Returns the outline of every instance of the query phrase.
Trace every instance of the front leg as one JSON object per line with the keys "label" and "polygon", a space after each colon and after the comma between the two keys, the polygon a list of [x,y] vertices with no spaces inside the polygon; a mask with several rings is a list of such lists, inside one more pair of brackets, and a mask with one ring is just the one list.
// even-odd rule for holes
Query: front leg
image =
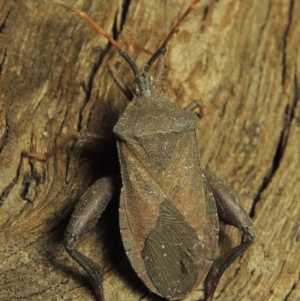
{"label": "front leg", "polygon": [[244,253],[253,242],[255,236],[253,231],[251,228],[253,224],[252,220],[240,204],[237,198],[228,186],[223,181],[213,174],[205,170],[203,170],[207,183],[211,189],[216,203],[218,215],[221,221],[225,223],[239,228],[245,234],[244,240],[241,244],[233,248],[219,258],[214,262],[206,279],[206,301],[210,301],[211,300],[221,276],[234,260]]}
{"label": "front leg", "polygon": [[109,176],[98,179],[93,185],[91,185],[81,197],[78,204],[75,209],[65,233],[64,246],[69,254],[87,273],[91,281],[95,293],[98,301],[104,301],[103,288],[102,284],[103,276],[103,268],[75,249],[74,242],[95,226],[96,223],[102,214],[113,195],[114,187],[114,177]]}
{"label": "front leg", "polygon": [[36,159],[36,160],[45,162],[46,161],[67,146],[67,144],[76,140],[82,143],[89,143],[97,141],[103,141],[109,139],[109,137],[93,133],[82,132],[78,132],[67,136],[56,146],[48,152],[43,154],[39,153],[32,152],[22,151],[21,155],[24,157]]}
{"label": "front leg", "polygon": [[115,64],[120,62],[121,61],[119,58],[115,58],[110,61],[108,67],[108,71],[115,82],[119,88],[128,99],[130,101],[133,99],[134,95],[134,93],[129,88],[123,81],[123,80],[120,76],[116,70],[114,66]]}

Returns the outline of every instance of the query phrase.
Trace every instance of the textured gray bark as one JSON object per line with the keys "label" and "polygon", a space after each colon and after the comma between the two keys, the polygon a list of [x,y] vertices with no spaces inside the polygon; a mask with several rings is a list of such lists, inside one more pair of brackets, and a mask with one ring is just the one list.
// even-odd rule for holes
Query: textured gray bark
{"label": "textured gray bark", "polygon": [[[163,88],[167,97],[183,106],[195,99],[201,99],[204,105],[204,117],[198,122],[202,165],[224,179],[240,196],[241,202],[253,218],[257,237],[254,245],[224,273],[215,295],[216,300],[300,300],[299,273],[300,254],[299,250],[300,114],[299,89],[300,73],[300,2],[293,0],[243,0],[205,1],[196,8],[170,43],[165,59],[168,68]],[[35,1],[0,0],[0,213],[0,272],[0,300],[95,300],[84,273],[68,256],[61,245],[64,230],[77,198],[95,177],[107,172],[110,161],[117,163],[114,157],[106,159],[105,151],[111,152],[111,145],[100,144],[98,156],[86,151],[79,156],[78,145],[67,147],[44,163],[20,157],[22,150],[44,153],[74,132],[85,130],[107,135],[128,103],[107,73],[107,63],[118,54],[103,38],[77,17],[45,0]],[[149,55],[127,48],[131,41],[153,52],[179,16],[189,4],[190,0],[154,1],[94,1],[83,0],[67,2],[84,10],[116,38],[133,56],[141,67]],[[104,289],[108,300],[146,300],[155,300],[140,283],[128,264],[118,235],[117,198],[94,230],[77,244],[81,251],[106,267]],[[240,243],[241,235],[237,230],[223,226],[220,236],[221,250]],[[129,83],[132,79],[131,70],[122,62],[118,67],[120,73]]]}

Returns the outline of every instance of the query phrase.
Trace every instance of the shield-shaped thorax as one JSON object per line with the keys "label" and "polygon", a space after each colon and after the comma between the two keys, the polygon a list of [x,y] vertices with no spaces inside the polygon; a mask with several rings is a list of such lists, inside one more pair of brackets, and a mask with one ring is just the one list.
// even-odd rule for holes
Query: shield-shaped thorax
{"label": "shield-shaped thorax", "polygon": [[[216,243],[216,235],[218,231],[218,225],[215,205],[202,174],[199,159],[199,154],[195,130],[198,119],[196,115],[183,109],[159,95],[155,94],[150,97],[137,97],[130,103],[114,129],[117,139],[123,186],[120,205],[120,225],[123,242],[127,255],[133,267],[145,284],[154,292],[171,300],[180,298],[192,290],[205,276],[209,268]],[[211,240],[208,249],[206,246],[209,239]]]}

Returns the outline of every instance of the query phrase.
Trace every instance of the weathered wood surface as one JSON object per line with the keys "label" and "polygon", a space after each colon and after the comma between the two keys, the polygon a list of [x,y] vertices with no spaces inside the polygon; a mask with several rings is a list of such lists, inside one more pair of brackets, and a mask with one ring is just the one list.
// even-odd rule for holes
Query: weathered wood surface
{"label": "weathered wood surface", "polygon": [[[199,5],[170,43],[165,59],[168,67],[164,83],[165,95],[182,106],[195,99],[202,99],[204,106],[204,117],[199,123],[199,142],[203,166],[225,179],[239,195],[242,203],[253,218],[257,237],[254,245],[224,273],[215,295],[216,300],[285,300],[293,301],[300,300],[299,276],[300,272],[299,232],[300,220],[300,104],[299,100],[300,62],[300,2],[293,0],[224,0],[218,1],[210,0]],[[68,257],[61,244],[63,233],[77,198],[98,174],[106,173],[109,160],[101,153],[109,147],[102,143],[97,157],[89,153],[79,158],[78,147],[68,147],[44,163],[21,158],[21,150],[46,152],[70,134],[83,130],[105,134],[109,132],[126,106],[126,99],[116,87],[107,72],[107,63],[118,54],[104,39],[77,17],[45,0],[35,1],[0,0],[0,151],[1,206],[0,211],[0,300],[94,300],[84,272]],[[137,44],[154,51],[172,26],[191,0],[155,1],[92,1],[68,1],[87,12],[123,45],[134,40]],[[78,243],[79,249],[106,267],[105,292],[108,300],[155,300],[140,283],[128,265],[119,238],[116,200],[109,208],[95,229]],[[222,249],[238,244],[242,237],[237,230],[223,226],[220,237]],[[131,72],[124,62],[117,67],[124,78],[132,79]],[[129,50],[140,66],[148,58],[146,54]]]}

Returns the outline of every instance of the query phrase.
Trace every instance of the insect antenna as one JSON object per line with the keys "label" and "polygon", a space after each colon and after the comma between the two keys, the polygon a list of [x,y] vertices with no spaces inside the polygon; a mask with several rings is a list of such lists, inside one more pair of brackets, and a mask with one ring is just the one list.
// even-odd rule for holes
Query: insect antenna
{"label": "insect antenna", "polygon": [[[132,57],[120,47],[118,43],[100,26],[86,14],[78,9],[68,5],[62,1],[58,0],[52,0],[55,4],[59,5],[77,15],[83,19],[95,29],[110,42],[124,59],[129,65],[133,71],[134,75],[138,77],[139,70]],[[145,73],[148,73],[155,62],[159,57],[161,55],[165,54],[166,50],[166,46],[172,37],[178,30],[182,23],[194,8],[197,3],[202,0],[194,0],[187,9],[177,22],[173,27],[168,35],[162,44],[152,56],[145,65],[144,70]]]}
{"label": "insect antenna", "polygon": [[168,35],[162,44],[153,55],[146,64],[144,68],[144,72],[149,73],[150,70],[155,61],[157,60],[159,56],[165,54],[166,50],[166,47],[168,43],[172,37],[178,30],[182,23],[185,19],[190,13],[194,8],[196,4],[200,2],[202,0],[194,0],[187,9],[177,22],[173,27]]}
{"label": "insect antenna", "polygon": [[139,70],[132,57],[120,47],[118,43],[100,26],[93,20],[87,15],[83,12],[76,8],[72,7],[68,5],[62,1],[57,0],[53,0],[54,3],[77,15],[83,19],[95,29],[110,42],[110,44],[114,46],[119,53],[125,60],[129,65],[133,71],[133,72],[136,77],[139,73]]}

